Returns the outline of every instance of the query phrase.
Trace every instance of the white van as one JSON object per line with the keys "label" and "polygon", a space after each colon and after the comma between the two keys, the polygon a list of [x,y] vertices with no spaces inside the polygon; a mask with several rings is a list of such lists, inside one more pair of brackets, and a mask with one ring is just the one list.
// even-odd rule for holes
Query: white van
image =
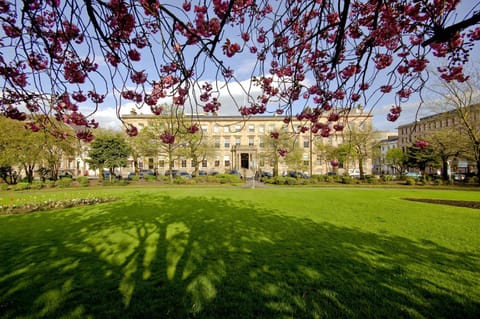
{"label": "white van", "polygon": [[349,176],[352,177],[356,178],[360,178],[360,170],[358,169],[349,169],[348,172]]}

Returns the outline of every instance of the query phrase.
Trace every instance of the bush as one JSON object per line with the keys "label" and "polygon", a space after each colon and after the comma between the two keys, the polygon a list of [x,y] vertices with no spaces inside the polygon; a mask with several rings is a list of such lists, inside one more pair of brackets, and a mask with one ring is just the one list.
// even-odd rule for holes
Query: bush
{"label": "bush", "polygon": [[44,185],[41,181],[33,181],[33,183],[31,185],[31,189],[41,189],[45,186]]}
{"label": "bush", "polygon": [[157,177],[153,175],[147,175],[149,174],[145,175],[144,174],[144,179],[147,179],[145,180],[149,182],[153,182],[157,181]]}
{"label": "bush", "polygon": [[52,180],[48,180],[44,182],[44,186],[48,188],[52,188],[56,186],[57,186],[56,182]]}
{"label": "bush", "polygon": [[474,185],[478,184],[479,181],[477,176],[472,176],[474,177],[469,178],[467,182],[467,184],[472,185]]}
{"label": "bush", "polygon": [[344,184],[352,184],[356,182],[352,177],[348,176],[342,176],[341,183]]}
{"label": "bush", "polygon": [[16,191],[27,190],[31,188],[31,184],[30,184],[26,182],[19,182],[21,183],[17,183],[14,187],[15,192]]}
{"label": "bush", "polygon": [[223,184],[231,183],[232,184],[242,183],[242,181],[240,177],[236,175],[228,174],[219,174],[215,176],[220,183]]}
{"label": "bush", "polygon": [[0,184],[0,189],[4,191],[8,190],[9,188],[9,184],[5,183],[1,183],[3,184]]}
{"label": "bush", "polygon": [[66,188],[71,186],[73,181],[71,178],[63,178],[58,180],[57,179],[57,183],[58,187],[62,188]]}
{"label": "bush", "polygon": [[375,175],[366,175],[365,177],[365,181],[369,184],[378,184],[379,181]]}
{"label": "bush", "polygon": [[88,177],[84,176],[81,176],[77,178],[77,180],[80,185],[81,186],[85,187],[89,186],[89,181]]}
{"label": "bush", "polygon": [[416,180],[414,178],[408,177],[405,180],[405,184],[408,185],[416,185]]}

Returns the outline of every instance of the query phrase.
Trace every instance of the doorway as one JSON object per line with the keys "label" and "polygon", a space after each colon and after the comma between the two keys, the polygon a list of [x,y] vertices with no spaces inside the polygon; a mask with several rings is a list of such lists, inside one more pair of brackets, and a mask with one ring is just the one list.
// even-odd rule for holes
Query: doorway
{"label": "doorway", "polygon": [[248,169],[249,167],[249,154],[247,153],[241,153],[240,156],[241,168]]}

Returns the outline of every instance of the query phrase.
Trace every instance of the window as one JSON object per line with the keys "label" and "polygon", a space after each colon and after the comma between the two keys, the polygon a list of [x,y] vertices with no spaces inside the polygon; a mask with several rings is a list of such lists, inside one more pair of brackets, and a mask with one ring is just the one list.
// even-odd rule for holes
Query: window
{"label": "window", "polygon": [[253,124],[249,124],[248,128],[248,132],[253,133],[255,132],[255,125]]}
{"label": "window", "polygon": [[261,137],[259,140],[259,145],[262,149],[263,148],[265,147],[264,138]]}
{"label": "window", "polygon": [[202,167],[205,168],[207,167],[207,160],[205,159],[203,160],[202,161]]}
{"label": "window", "polygon": [[275,129],[275,125],[271,124],[268,126],[268,132],[273,132]]}
{"label": "window", "polygon": [[309,148],[310,147],[310,143],[309,142],[311,141],[307,140],[304,140],[303,143],[303,147],[305,148]]}
{"label": "window", "polygon": [[321,155],[317,155],[316,158],[317,165],[322,165],[322,159]]}
{"label": "window", "polygon": [[259,133],[265,133],[265,125],[259,125],[258,130]]}
{"label": "window", "polygon": [[224,140],[224,148],[230,148],[230,137],[225,137]]}
{"label": "window", "polygon": [[230,156],[226,155],[224,157],[224,165],[225,167],[229,167],[230,165]]}
{"label": "window", "polygon": [[208,131],[208,126],[206,125],[202,125],[201,128],[204,133]]}
{"label": "window", "polygon": [[259,166],[263,167],[264,165],[265,167],[265,161],[263,158],[259,160]]}
{"label": "window", "polygon": [[223,129],[224,134],[225,133],[229,133],[230,131],[229,126],[224,126]]}
{"label": "window", "polygon": [[148,158],[148,167],[149,169],[153,169],[154,167],[154,162],[153,158]]}
{"label": "window", "polygon": [[216,148],[220,148],[220,139],[219,137],[215,137],[214,140],[214,147]]}
{"label": "window", "polygon": [[191,160],[191,167],[195,167],[196,165],[196,161],[195,160]]}
{"label": "window", "polygon": [[241,138],[239,137],[235,137],[235,145],[239,146],[240,144],[241,146]]}
{"label": "window", "polygon": [[235,132],[240,132],[241,130],[241,125],[236,125],[235,128]]}
{"label": "window", "polygon": [[254,137],[249,137],[248,141],[248,145],[251,147],[254,146]]}
{"label": "window", "polygon": [[217,124],[215,124],[214,129],[214,133],[219,133],[220,131],[220,126]]}
{"label": "window", "polygon": [[309,154],[304,154],[303,157],[303,165],[305,166],[309,166],[310,161],[309,160]]}
{"label": "window", "polygon": [[183,159],[182,161],[181,159],[181,166],[182,168],[186,168],[187,166],[187,160]]}
{"label": "window", "polygon": [[219,159],[215,159],[214,164],[215,167],[219,167],[220,165],[220,160]]}

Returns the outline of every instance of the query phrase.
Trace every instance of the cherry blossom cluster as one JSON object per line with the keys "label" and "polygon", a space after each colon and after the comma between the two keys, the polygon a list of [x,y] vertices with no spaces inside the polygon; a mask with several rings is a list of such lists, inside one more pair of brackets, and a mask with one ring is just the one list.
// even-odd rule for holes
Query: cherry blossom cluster
{"label": "cherry blossom cluster", "polygon": [[[177,108],[192,103],[198,83],[203,83],[198,107],[209,113],[217,113],[221,107],[217,91],[214,97],[213,84],[218,78],[205,83],[205,70],[213,70],[227,85],[234,81],[241,81],[236,74],[239,57],[256,60],[249,72],[251,81],[261,92],[256,96],[248,96],[249,104],[239,106],[239,113],[247,117],[269,112],[292,114],[293,105],[307,105],[311,109],[296,116],[304,122],[298,131],[312,130],[324,137],[342,130],[350,110],[370,101],[374,94],[392,94],[396,101],[387,116],[388,121],[396,121],[401,114],[401,105],[424,87],[424,74],[432,59],[430,53],[443,62],[438,71],[444,80],[462,82],[468,80],[464,67],[474,43],[480,40],[479,13],[470,16],[465,25],[455,28],[455,14],[460,0],[395,0],[307,1],[279,0],[275,2],[246,0],[185,0],[181,2],[153,0],[113,0],[84,2],[51,0],[14,1],[0,0],[0,78],[3,96],[0,102],[0,110],[4,115],[21,120],[27,116],[19,107],[25,107],[29,113],[54,112],[56,118],[85,128],[84,140],[91,139],[90,129],[97,126],[79,111],[79,104],[97,109],[109,93],[115,94],[118,109],[125,100],[149,107],[154,114],[160,115],[164,109],[160,106],[168,97]],[[51,104],[37,101],[38,94],[46,97],[61,96],[60,100]],[[128,135],[137,135],[136,127],[126,126]],[[373,80],[382,74],[387,80],[379,85]],[[285,121],[290,123],[291,119],[287,114]]]}

